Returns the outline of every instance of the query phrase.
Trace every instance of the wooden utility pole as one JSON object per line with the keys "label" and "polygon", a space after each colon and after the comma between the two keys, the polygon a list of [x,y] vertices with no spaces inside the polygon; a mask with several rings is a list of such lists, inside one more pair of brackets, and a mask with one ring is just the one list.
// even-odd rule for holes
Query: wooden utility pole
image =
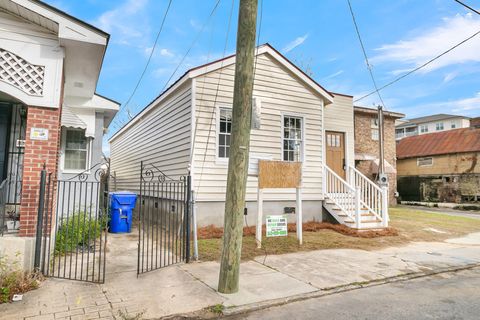
{"label": "wooden utility pole", "polygon": [[257,0],[240,0],[240,4],[237,37],[236,58],[233,104],[231,141],[225,207],[224,231],[223,246],[218,291],[222,293],[234,293],[238,291],[239,283],[239,271],[241,255],[246,186],[248,169],[251,121],[255,48],[257,5]]}

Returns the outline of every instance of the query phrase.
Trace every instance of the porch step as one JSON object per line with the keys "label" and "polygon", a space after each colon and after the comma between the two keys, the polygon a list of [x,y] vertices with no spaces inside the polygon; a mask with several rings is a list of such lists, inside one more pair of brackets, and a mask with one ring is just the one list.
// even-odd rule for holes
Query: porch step
{"label": "porch step", "polygon": [[[324,201],[323,206],[338,222],[352,229],[356,229],[356,222],[349,216],[338,206],[330,199],[326,198]],[[381,220],[379,219],[365,207],[363,207],[360,212],[361,218],[361,228],[358,230],[365,230],[384,229],[383,225]]]}

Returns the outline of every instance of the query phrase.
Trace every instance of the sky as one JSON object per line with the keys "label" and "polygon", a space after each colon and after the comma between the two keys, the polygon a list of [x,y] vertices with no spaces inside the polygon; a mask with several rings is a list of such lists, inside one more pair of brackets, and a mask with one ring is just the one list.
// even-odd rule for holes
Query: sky
{"label": "sky", "polygon": [[[122,103],[122,107],[110,127],[106,139],[112,135],[188,69],[235,52],[239,0],[221,0],[213,15],[209,16],[218,0],[173,0],[146,73],[135,94],[126,105],[146,65],[168,4],[168,0],[47,0],[46,2],[111,34],[110,40],[96,92]],[[361,97],[374,89],[354,27],[347,0],[259,0],[258,43],[269,43],[310,75],[327,90]],[[351,0],[352,5],[370,64],[378,86],[385,84],[420,65],[472,35],[480,29],[480,17],[452,0]],[[408,118],[438,113],[449,113],[480,117],[480,34],[426,67],[381,91],[386,110],[405,113]],[[372,95],[354,104],[371,107],[381,103],[379,95]],[[470,5],[480,9],[477,1],[465,0]],[[183,58],[191,46],[190,54]]]}

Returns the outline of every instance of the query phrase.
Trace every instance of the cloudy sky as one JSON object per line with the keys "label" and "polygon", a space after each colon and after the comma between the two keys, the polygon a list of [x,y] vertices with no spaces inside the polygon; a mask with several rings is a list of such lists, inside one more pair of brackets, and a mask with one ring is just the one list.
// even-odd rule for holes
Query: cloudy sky
{"label": "cloudy sky", "polygon": [[[313,78],[329,90],[360,97],[372,91],[373,87],[355,31],[346,0],[264,0],[259,43],[268,42],[302,68],[311,72]],[[471,13],[453,0],[398,0],[394,1],[362,0],[351,0],[370,63],[379,87],[434,57],[480,30],[480,16]],[[238,10],[238,0],[221,0],[213,16],[208,18],[218,0],[173,0],[151,62],[137,92],[127,106],[123,106],[110,129],[109,135],[116,131],[162,91],[170,78],[174,82],[186,69],[223,57],[225,45],[227,55],[235,51]],[[110,33],[111,37],[97,91],[124,104],[129,98],[144,68],[168,4],[168,0],[46,0],[51,4]],[[442,112],[480,116],[480,34],[428,66],[391,86],[381,92],[387,110],[399,111],[413,117]],[[365,106],[372,106],[380,102],[376,94],[356,103]],[[466,0],[472,6],[478,5],[478,1]],[[192,49],[182,62],[183,57],[193,43]],[[228,29],[230,15],[232,23]]]}

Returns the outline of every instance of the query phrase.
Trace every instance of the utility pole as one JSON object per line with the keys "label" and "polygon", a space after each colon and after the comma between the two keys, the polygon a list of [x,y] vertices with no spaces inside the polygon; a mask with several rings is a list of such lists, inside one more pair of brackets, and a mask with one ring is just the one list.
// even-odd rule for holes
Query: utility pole
{"label": "utility pole", "polygon": [[243,219],[249,158],[249,154],[253,85],[257,8],[257,0],[240,0],[240,4],[237,37],[236,58],[233,104],[231,141],[227,183],[225,210],[223,245],[218,291],[222,293],[234,293],[238,291],[239,283],[239,273],[243,232]]}

